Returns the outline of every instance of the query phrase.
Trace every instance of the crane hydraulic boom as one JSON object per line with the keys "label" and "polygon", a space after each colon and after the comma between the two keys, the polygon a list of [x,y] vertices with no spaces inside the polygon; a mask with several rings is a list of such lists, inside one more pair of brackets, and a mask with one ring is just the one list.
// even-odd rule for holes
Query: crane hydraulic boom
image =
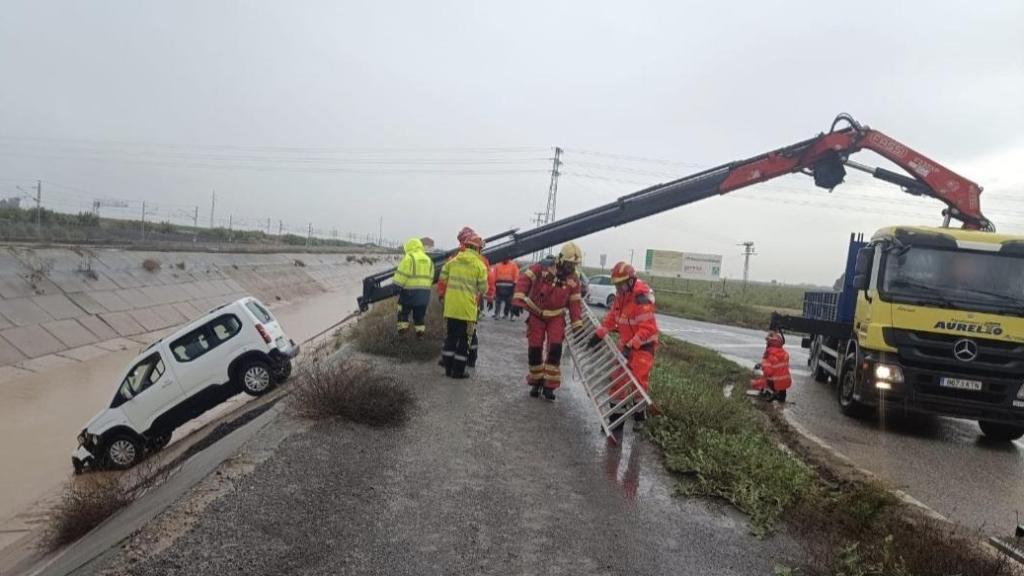
{"label": "crane hydraulic boom", "polygon": [[[712,168],[666,183],[658,184],[622,197],[611,203],[522,232],[513,230],[495,237],[498,242],[482,252],[493,262],[516,258],[574,239],[711,197],[720,195],[791,173],[804,173],[812,176],[817,186],[830,190],[844,181],[846,166],[869,173],[876,178],[896,185],[912,195],[933,197],[945,203],[944,226],[955,218],[967,229],[994,230],[991,222],[983,216],[980,207],[981,187],[882,133],[860,124],[847,114],[840,114],[833,122],[829,132],[761,155]],[[372,303],[392,296],[398,292],[393,285],[381,285],[394,274],[394,269],[364,278],[363,294],[358,300],[361,311]],[[849,160],[849,156],[863,149],[871,150],[893,162],[910,175],[905,175],[881,168],[866,166]],[[450,254],[434,256],[435,263],[442,263]]]}

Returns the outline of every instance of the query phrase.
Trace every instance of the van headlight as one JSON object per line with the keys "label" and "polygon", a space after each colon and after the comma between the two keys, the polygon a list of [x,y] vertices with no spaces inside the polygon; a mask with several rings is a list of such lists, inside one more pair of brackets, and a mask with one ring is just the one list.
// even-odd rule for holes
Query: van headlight
{"label": "van headlight", "polygon": [[901,367],[895,365],[885,364],[876,364],[874,371],[874,375],[877,380],[895,383],[903,383],[903,375]]}

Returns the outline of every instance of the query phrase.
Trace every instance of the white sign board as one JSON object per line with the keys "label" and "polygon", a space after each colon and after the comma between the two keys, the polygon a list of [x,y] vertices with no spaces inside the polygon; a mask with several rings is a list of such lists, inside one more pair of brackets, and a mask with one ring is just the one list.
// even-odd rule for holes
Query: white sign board
{"label": "white sign board", "polygon": [[718,255],[647,249],[645,263],[645,271],[650,274],[656,276],[715,281],[721,278],[722,255]]}

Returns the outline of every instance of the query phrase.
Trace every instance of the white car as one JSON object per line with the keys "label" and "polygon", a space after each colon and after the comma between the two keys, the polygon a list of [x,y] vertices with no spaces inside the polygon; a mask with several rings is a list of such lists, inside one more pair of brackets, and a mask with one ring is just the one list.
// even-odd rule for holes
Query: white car
{"label": "white car", "polygon": [[137,463],[146,451],[156,451],[166,446],[175,428],[243,391],[255,397],[264,394],[290,376],[292,359],[298,354],[299,346],[287,337],[273,315],[256,299],[247,297],[214,309],[201,318],[149,346],[131,363],[119,385],[110,406],[91,419],[78,437],[79,445],[71,457],[76,474],[88,467],[128,468]]}
{"label": "white car", "polygon": [[611,308],[616,293],[615,286],[612,284],[610,275],[597,275],[589,277],[588,291],[585,299],[588,304],[593,305],[598,304],[606,307]]}

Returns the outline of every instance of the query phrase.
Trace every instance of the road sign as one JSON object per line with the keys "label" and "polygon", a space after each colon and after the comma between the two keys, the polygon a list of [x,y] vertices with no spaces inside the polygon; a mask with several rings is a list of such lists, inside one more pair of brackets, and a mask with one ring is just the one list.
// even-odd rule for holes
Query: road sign
{"label": "road sign", "polygon": [[603,270],[606,266],[607,258],[607,254],[600,254],[599,258],[600,262],[600,266]]}
{"label": "road sign", "polygon": [[719,280],[721,275],[722,256],[718,255],[647,249],[645,260],[645,272],[655,276],[702,280]]}

